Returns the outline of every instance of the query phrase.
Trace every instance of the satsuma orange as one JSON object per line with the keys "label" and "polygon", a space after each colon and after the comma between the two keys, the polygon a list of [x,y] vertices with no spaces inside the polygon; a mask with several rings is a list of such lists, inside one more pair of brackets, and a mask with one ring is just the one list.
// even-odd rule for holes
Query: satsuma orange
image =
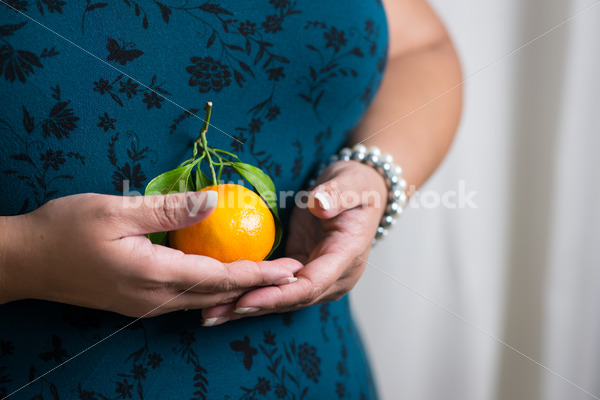
{"label": "satsuma orange", "polygon": [[197,254],[214,258],[222,262],[232,262],[240,260],[261,261],[270,253],[275,239],[275,221],[269,208],[262,198],[252,191],[240,185],[234,184],[222,184],[201,189],[218,191],[218,203],[212,214],[204,220],[190,227],[170,232],[169,239],[171,247],[178,249],[188,254]]}

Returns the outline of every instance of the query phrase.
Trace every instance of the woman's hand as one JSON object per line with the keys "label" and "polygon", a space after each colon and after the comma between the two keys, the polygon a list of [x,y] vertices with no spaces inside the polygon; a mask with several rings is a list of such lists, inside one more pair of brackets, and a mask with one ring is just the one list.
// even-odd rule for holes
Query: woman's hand
{"label": "woman's hand", "polygon": [[290,222],[290,230],[286,248],[286,255],[306,264],[297,274],[297,281],[288,285],[259,288],[246,293],[237,302],[204,309],[203,317],[209,325],[215,325],[231,319],[277,312],[285,312],[320,303],[338,300],[355,286],[364,269],[371,245],[387,202],[387,191],[384,179],[372,168],[355,161],[336,163],[327,168],[318,179],[318,185],[310,194],[308,201],[309,208],[298,208],[294,210]]}
{"label": "woman's hand", "polygon": [[[419,188],[437,167],[448,150],[458,124],[462,100],[462,78],[460,64],[452,43],[443,25],[426,0],[383,0],[389,27],[388,59],[383,78],[376,96],[348,141],[349,146],[360,142],[368,147],[377,146],[390,153],[403,169],[403,177],[411,188]],[[315,190],[323,190],[331,196],[331,207],[327,211],[322,205],[314,205],[309,210],[296,210],[290,223],[291,229],[286,252],[306,264],[298,274],[298,281],[287,286],[256,289],[244,295],[235,304],[223,305],[203,310],[203,316],[209,324],[215,324],[246,315],[254,315],[291,310],[329,300],[336,300],[353,287],[364,268],[370,246],[383,211],[382,204],[364,200],[358,207],[341,205],[341,199],[368,191],[379,192],[382,200],[386,199],[384,180],[374,170],[357,162],[336,163],[319,178],[324,183]],[[309,202],[316,198],[313,190]]]}
{"label": "woman's hand", "polygon": [[35,211],[21,216],[0,218],[0,303],[27,298],[41,299],[112,311],[130,316],[151,316],[177,310],[209,307],[234,301],[251,288],[287,281],[302,266],[298,261],[287,259],[257,263],[246,261],[223,264],[211,258],[184,254],[180,251],[153,244],[143,234],[179,229],[192,225],[207,217],[216,206],[217,192],[211,191],[144,197],[126,197],[91,194],[81,194],[61,198],[51,201]]}

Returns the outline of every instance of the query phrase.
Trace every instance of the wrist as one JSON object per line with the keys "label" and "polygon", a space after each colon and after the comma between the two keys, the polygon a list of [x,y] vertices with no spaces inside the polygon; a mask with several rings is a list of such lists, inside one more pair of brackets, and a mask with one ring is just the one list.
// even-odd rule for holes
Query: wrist
{"label": "wrist", "polygon": [[339,160],[333,164],[343,166],[345,165],[353,169],[357,178],[368,182],[369,189],[368,193],[364,193],[364,205],[378,210],[380,218],[385,213],[388,197],[388,190],[385,178],[374,168],[366,164],[356,160],[343,161]]}
{"label": "wrist", "polygon": [[[384,180],[386,189],[383,199],[380,203],[384,209],[373,243],[387,235],[389,228],[395,224],[396,220],[402,213],[408,199],[407,192],[407,182],[402,176],[402,169],[399,165],[395,164],[392,156],[388,153],[382,153],[378,147],[374,146],[367,149],[363,144],[357,144],[352,149],[348,148],[344,148],[337,154],[331,156],[328,164],[322,164],[317,173],[317,177],[329,165],[340,162],[345,163],[352,163],[357,162],[372,169]],[[315,181],[311,180],[308,187],[312,187]]]}

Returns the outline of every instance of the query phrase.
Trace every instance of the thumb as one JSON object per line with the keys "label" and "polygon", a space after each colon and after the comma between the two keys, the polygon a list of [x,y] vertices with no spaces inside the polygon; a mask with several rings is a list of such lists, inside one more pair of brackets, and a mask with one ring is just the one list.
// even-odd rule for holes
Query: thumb
{"label": "thumb", "polygon": [[125,207],[123,211],[126,213],[125,218],[128,222],[128,235],[170,231],[185,228],[201,221],[209,216],[217,205],[218,195],[217,191],[207,191],[189,192],[163,195],[141,196],[143,201],[136,207]]}
{"label": "thumb", "polygon": [[380,207],[385,206],[387,200],[386,196],[387,192],[384,180],[377,171],[370,167],[358,164],[353,168],[346,168],[338,170],[326,181],[320,184],[311,191],[308,198],[308,207],[311,213],[317,217],[323,219],[329,219],[338,215],[344,211],[359,207]]}
{"label": "thumb", "polygon": [[308,200],[308,207],[311,213],[317,217],[323,219],[329,219],[338,215],[342,212],[348,209],[354,208],[361,204],[359,202],[360,195],[354,191],[342,186],[338,180],[334,179],[321,184],[310,193]]}

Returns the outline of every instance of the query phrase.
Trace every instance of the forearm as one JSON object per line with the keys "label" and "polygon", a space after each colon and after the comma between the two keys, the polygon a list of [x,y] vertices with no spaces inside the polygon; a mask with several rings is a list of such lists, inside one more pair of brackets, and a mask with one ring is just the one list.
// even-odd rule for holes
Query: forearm
{"label": "forearm", "polygon": [[363,119],[355,131],[350,144],[362,142],[365,146],[379,146],[383,152],[391,153],[396,163],[402,166],[404,177],[410,186],[418,187],[424,183],[440,163],[448,150],[459,122],[462,102],[462,85],[458,85],[462,79],[459,61],[453,46],[449,38],[446,37],[427,46],[394,56],[389,60],[380,90]]}
{"label": "forearm", "polygon": [[31,298],[33,293],[39,293],[43,285],[43,276],[39,275],[37,268],[41,259],[37,250],[36,242],[44,239],[44,234],[31,225],[31,213],[14,216],[0,216],[0,304],[27,298]]}
{"label": "forearm", "polygon": [[19,225],[14,223],[14,220],[21,217],[8,217],[0,216],[0,304],[2,304],[15,299],[14,296],[15,283],[12,277],[13,275],[11,272],[17,267],[15,264],[14,256],[17,251],[15,247],[17,244],[15,238],[20,234],[14,230],[19,229]]}

